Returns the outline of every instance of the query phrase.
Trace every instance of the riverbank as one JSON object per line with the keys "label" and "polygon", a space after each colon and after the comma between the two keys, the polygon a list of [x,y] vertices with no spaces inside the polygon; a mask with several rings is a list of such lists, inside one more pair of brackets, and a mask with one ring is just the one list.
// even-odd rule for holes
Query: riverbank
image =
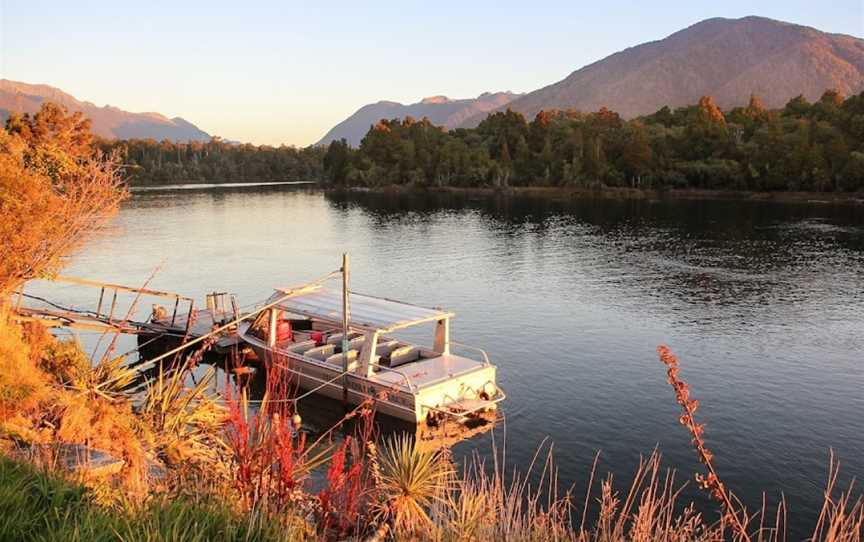
{"label": "riverbank", "polygon": [[197,182],[181,184],[171,184],[157,185],[153,184],[145,185],[131,185],[129,189],[132,192],[166,191],[183,190],[201,190],[231,188],[244,188],[278,186],[292,186],[315,185],[316,181],[270,181],[268,182]]}
{"label": "riverbank", "polygon": [[651,189],[620,187],[587,188],[581,187],[509,187],[505,188],[483,187],[431,187],[396,185],[388,185],[379,187],[331,187],[326,190],[338,193],[420,194],[425,193],[473,196],[521,196],[558,199],[593,199],[658,200],[672,199],[685,200],[734,200],[817,203],[832,204],[840,203],[860,205],[864,203],[864,193],[794,192],[765,192],[695,189]]}

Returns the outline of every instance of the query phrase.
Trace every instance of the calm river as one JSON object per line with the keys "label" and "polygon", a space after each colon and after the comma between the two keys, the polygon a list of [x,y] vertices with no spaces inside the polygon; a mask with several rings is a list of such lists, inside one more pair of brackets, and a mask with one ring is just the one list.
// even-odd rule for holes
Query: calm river
{"label": "calm river", "polygon": [[[506,424],[507,463],[525,468],[545,438],[553,442],[563,487],[575,483],[581,496],[596,452],[601,451],[598,473],[612,472],[623,485],[643,455],[659,447],[665,464],[678,470],[679,481],[691,480],[698,466],[655,349],[664,342],[681,358],[683,376],[702,405],[698,413],[721,475],[748,504],[759,504],[763,490],[772,501],[786,494],[795,538],[802,538],[819,502],[831,448],[841,460],[843,479],[864,477],[864,209],[861,205],[787,204],[760,202],[566,200],[438,195],[409,196],[361,194],[338,196],[294,188],[272,187],[136,193],[106,233],[73,259],[65,274],[140,286],[155,267],[161,266],[150,287],[184,293],[200,299],[212,290],[235,292],[243,306],[264,300],[273,286],[298,284],[338,268],[342,251],[351,252],[354,290],[454,310],[453,339],[485,348],[499,367],[499,382],[510,395],[503,408],[506,419],[494,432],[499,440]],[[491,435],[487,434],[457,446],[456,455],[491,452]]]}

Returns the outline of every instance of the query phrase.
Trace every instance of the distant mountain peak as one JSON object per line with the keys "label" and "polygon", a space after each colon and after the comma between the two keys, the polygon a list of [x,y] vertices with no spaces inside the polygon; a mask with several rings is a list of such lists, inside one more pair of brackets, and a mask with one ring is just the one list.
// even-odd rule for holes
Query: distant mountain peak
{"label": "distant mountain peak", "polygon": [[410,116],[416,119],[427,118],[433,123],[452,129],[471,116],[494,109],[507,103],[520,95],[508,91],[492,93],[485,92],[476,98],[460,99],[453,99],[443,95],[429,96],[416,103],[406,105],[390,101],[381,101],[363,106],[349,117],[332,128],[317,144],[321,145],[344,138],[353,146],[359,145],[371,126],[384,119],[404,118]]}
{"label": "distant mountain peak", "polygon": [[[811,100],[818,99],[826,89],[835,89],[848,96],[864,90],[864,40],[852,36],[825,33],[813,28],[758,16],[748,16],[739,19],[715,18],[703,20],[661,39],[625,49],[574,71],[562,80],[522,96],[497,109],[508,107],[530,118],[540,111],[553,109],[591,111],[606,107],[619,113],[626,118],[652,113],[664,106],[676,107],[696,103],[702,95],[711,95],[722,109],[748,102],[751,93],[760,96],[767,107],[781,107],[790,99],[800,94]],[[464,121],[461,126],[476,126],[489,112],[482,112]]]}
{"label": "distant mountain peak", "polygon": [[179,117],[171,119],[158,112],[131,113],[112,105],[97,106],[89,101],[81,101],[57,88],[43,84],[32,84],[0,79],[0,120],[4,121],[11,113],[36,113],[45,101],[55,102],[71,111],[79,111],[91,120],[93,132],[101,137],[127,139],[133,138],[181,141],[209,141],[212,137],[193,124]]}
{"label": "distant mountain peak", "polygon": [[427,97],[422,99],[420,103],[423,104],[439,104],[450,103],[454,101],[446,96],[442,95],[438,95],[434,96]]}
{"label": "distant mountain peak", "polygon": [[509,90],[504,91],[494,92],[484,92],[479,95],[477,99],[482,99],[499,96],[509,96],[516,97],[521,95],[519,93],[515,93]]}

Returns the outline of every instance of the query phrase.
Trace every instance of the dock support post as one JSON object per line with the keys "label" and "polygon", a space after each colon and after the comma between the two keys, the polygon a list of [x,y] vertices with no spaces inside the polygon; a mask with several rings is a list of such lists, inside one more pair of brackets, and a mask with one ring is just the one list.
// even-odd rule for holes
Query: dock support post
{"label": "dock support post", "polygon": [[[190,300],[189,311],[187,314],[186,322],[183,341],[185,343],[189,336],[191,328],[193,322],[194,304],[194,300]],[[174,318],[172,318],[172,325],[173,327]],[[176,317],[176,307],[175,309],[175,319]]]}
{"label": "dock support post", "polygon": [[108,316],[108,320],[109,324],[113,323],[112,320],[113,320],[113,316],[116,305],[118,293],[118,289],[114,289],[113,291],[113,295],[111,304]]}
{"label": "dock support post", "polygon": [[105,290],[105,287],[102,287],[100,293],[99,299],[96,313],[98,317],[99,315],[100,317],[102,308]]}
{"label": "dock support post", "polygon": [[343,326],[342,349],[342,369],[343,373],[342,380],[342,398],[343,406],[348,407],[348,378],[347,374],[348,368],[349,328],[349,293],[348,289],[349,277],[349,258],[348,253],[343,253],[342,273],[343,277],[343,314],[342,322]]}
{"label": "dock support post", "polygon": [[[175,302],[170,326],[174,326],[175,323],[178,310],[180,298],[178,296],[176,299],[175,297]],[[187,316],[187,322],[191,317],[191,309],[189,313]]]}

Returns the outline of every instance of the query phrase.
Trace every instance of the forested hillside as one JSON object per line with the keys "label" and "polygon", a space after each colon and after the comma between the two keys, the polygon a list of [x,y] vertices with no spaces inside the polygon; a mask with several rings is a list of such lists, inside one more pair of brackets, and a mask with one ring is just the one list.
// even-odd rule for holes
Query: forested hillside
{"label": "forested hillside", "polygon": [[626,121],[614,111],[603,108],[594,113],[541,111],[530,123],[520,114],[509,110],[490,115],[474,129],[445,130],[425,120],[382,120],[369,131],[356,150],[343,141],[332,142],[323,160],[330,184],[340,186],[371,186],[396,185],[481,187],[534,186],[735,189],[761,191],[855,191],[864,188],[864,93],[844,99],[839,93],[827,90],[815,104],[800,96],[789,101],[782,109],[766,110],[758,96],[752,96],[748,104],[723,112],[708,95],[692,106],[673,109],[665,107],[653,114]]}

